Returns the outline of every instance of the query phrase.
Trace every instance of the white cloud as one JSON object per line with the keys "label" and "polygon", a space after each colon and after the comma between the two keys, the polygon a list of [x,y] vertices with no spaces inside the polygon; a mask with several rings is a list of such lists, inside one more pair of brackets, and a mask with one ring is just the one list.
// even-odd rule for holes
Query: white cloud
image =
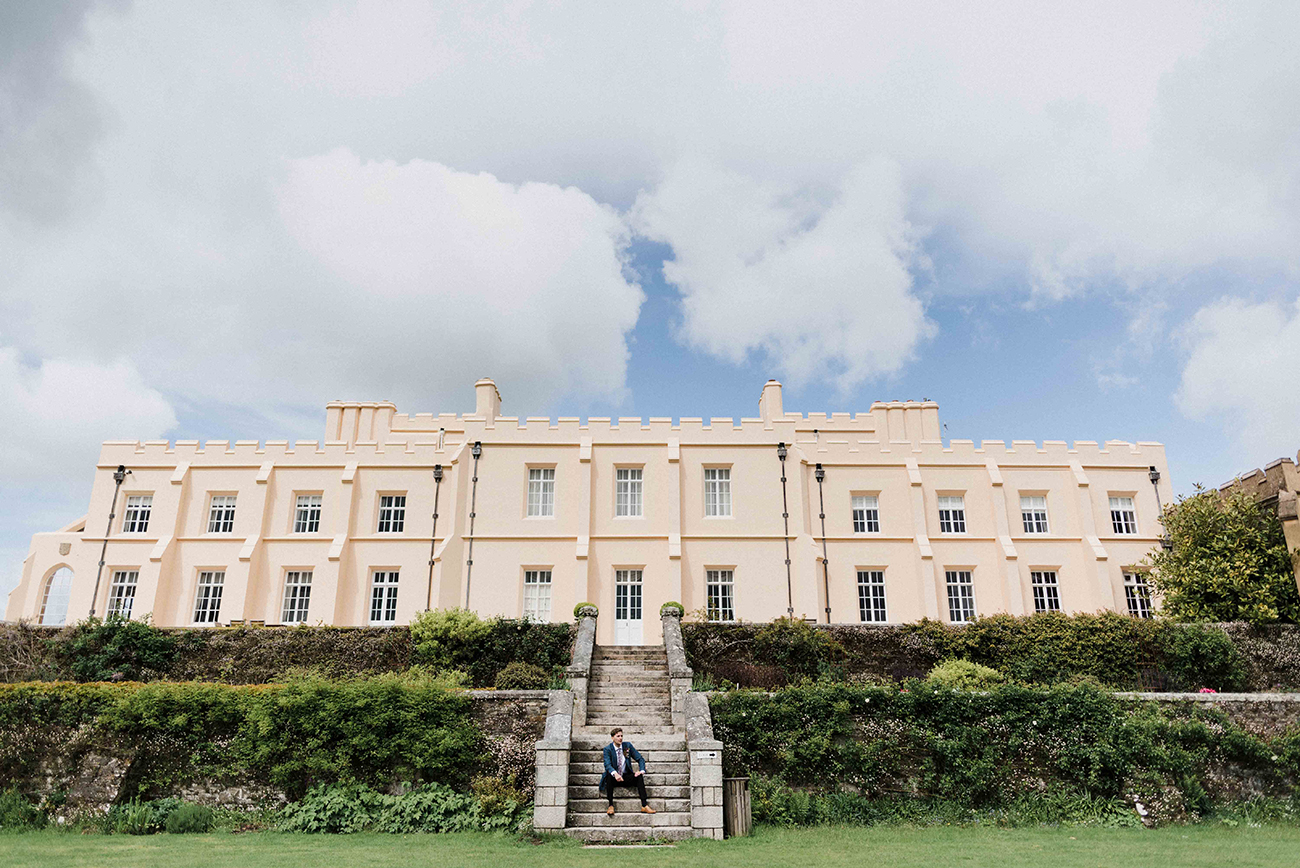
{"label": "white cloud", "polygon": [[1288,306],[1272,302],[1251,304],[1238,299],[1223,299],[1196,312],[1188,334],[1190,354],[1185,365],[1177,400],[1181,410],[1194,418],[1216,418],[1238,442],[1254,467],[1279,457],[1293,456],[1300,447],[1300,401],[1296,401],[1296,380],[1300,367],[1300,299]]}
{"label": "white cloud", "polygon": [[70,480],[89,481],[102,440],[128,438],[149,439],[159,437],[177,424],[174,412],[166,397],[146,384],[136,367],[125,359],[106,364],[80,359],[48,359],[38,366],[24,365],[16,349],[0,347],[0,482],[1,486],[56,485]]}
{"label": "white cloud", "polygon": [[847,389],[872,376],[896,370],[930,330],[920,301],[913,295],[910,268],[917,254],[915,232],[904,216],[905,203],[897,165],[879,160],[854,167],[822,205],[802,192],[765,184],[713,165],[680,164],[649,194],[641,196],[634,211],[637,230],[672,246],[675,257],[664,265],[665,276],[682,292],[685,339],[708,352],[740,363],[750,351],[763,353],[771,367],[797,385],[822,376]]}

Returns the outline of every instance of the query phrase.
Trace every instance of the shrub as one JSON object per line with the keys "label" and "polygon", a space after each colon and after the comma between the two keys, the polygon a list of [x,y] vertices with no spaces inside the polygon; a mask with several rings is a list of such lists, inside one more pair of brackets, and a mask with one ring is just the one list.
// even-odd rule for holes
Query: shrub
{"label": "shrub", "polygon": [[590,608],[598,612],[598,608],[595,603],[587,602],[580,602],[574,606],[573,612],[575,618],[580,617],[581,610],[585,608]]}
{"label": "shrub", "polygon": [[0,830],[7,831],[24,830],[43,827],[45,821],[44,814],[15,788],[0,791]]}
{"label": "shrub", "polygon": [[517,827],[521,818],[521,806],[510,798],[499,798],[500,787],[486,799],[458,792],[436,783],[420,786],[400,795],[388,795],[363,786],[349,784],[315,787],[300,802],[287,806],[281,816],[280,829],[284,831],[320,833],[353,833],[367,830],[390,833],[434,833],[475,830],[511,829]]}
{"label": "shrub", "polygon": [[474,647],[491,633],[491,625],[471,610],[460,608],[420,612],[411,623],[411,633],[417,654],[422,661],[439,668],[451,668],[463,661],[465,649]]}
{"label": "shrub", "polygon": [[411,627],[417,657],[423,662],[441,669],[458,668],[469,673],[471,683],[477,686],[493,686],[498,673],[513,661],[536,665],[549,672],[557,666],[566,666],[570,659],[573,629],[571,625],[497,618],[482,620],[474,613],[460,608],[421,613]]}
{"label": "shrub", "polygon": [[186,803],[171,811],[166,818],[165,829],[168,834],[203,833],[211,831],[214,823],[214,811],[209,807],[190,803]]}
{"label": "shrub", "polygon": [[499,690],[510,689],[544,689],[550,681],[550,674],[544,669],[533,664],[516,661],[508,664],[497,674],[494,680],[494,687]]}
{"label": "shrub", "polygon": [[1191,497],[1182,497],[1163,512],[1162,521],[1173,548],[1157,550],[1147,559],[1153,568],[1152,583],[1162,596],[1162,611],[1169,617],[1181,621],[1243,621],[1255,624],[1282,621],[1289,623],[1300,621],[1300,594],[1295,581],[1291,556],[1276,511],[1260,505],[1245,491],[1217,492],[1198,489]]}
{"label": "shrub", "polygon": [[66,664],[72,675],[79,681],[141,681],[165,672],[170,668],[177,654],[178,644],[175,637],[153,626],[148,615],[140,619],[130,619],[114,614],[101,621],[93,616],[77,624],[54,645],[55,652]]}
{"label": "shrub", "polygon": [[819,663],[837,656],[838,648],[827,636],[801,619],[779,618],[761,628],[754,638],[753,653],[756,658],[770,665],[778,666],[792,678],[817,676],[819,669]]}
{"label": "shrub", "polygon": [[1006,679],[995,669],[966,660],[950,659],[935,666],[928,675],[927,680],[935,684],[955,689],[966,690],[984,690],[1004,683]]}
{"label": "shrub", "polygon": [[664,615],[667,610],[674,609],[681,613],[686,612],[684,607],[681,603],[674,601],[670,601],[661,605],[659,612],[661,617]]}

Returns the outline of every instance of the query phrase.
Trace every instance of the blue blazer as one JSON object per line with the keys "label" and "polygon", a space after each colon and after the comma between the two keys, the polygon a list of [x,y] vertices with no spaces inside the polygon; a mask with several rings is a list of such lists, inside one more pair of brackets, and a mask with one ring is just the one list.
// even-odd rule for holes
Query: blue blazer
{"label": "blue blazer", "polygon": [[[599,787],[599,792],[606,792],[609,783],[613,781],[613,776],[618,767],[616,752],[618,748],[611,742],[604,747],[603,752],[604,772]],[[644,759],[631,742],[624,740],[623,746],[630,755],[631,762],[625,763],[624,781],[628,779],[626,772],[633,772],[632,762],[638,763],[642,772],[646,771],[646,763]]]}

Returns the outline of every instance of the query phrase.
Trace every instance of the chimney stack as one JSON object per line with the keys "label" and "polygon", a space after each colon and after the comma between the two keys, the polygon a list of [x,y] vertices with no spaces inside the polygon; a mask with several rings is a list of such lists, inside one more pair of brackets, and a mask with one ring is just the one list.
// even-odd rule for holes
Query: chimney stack
{"label": "chimney stack", "polygon": [[781,383],[774,379],[770,379],[763,387],[759,404],[760,415],[765,424],[770,427],[771,423],[784,418]]}
{"label": "chimney stack", "polygon": [[501,401],[500,395],[493,380],[489,378],[482,378],[475,383],[476,399],[476,406],[475,415],[484,418],[488,427],[492,427],[495,419],[499,417]]}

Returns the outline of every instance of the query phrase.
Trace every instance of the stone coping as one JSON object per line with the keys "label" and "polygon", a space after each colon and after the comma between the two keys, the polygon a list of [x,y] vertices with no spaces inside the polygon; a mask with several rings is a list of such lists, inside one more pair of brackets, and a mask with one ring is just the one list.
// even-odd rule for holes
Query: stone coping
{"label": "stone coping", "polygon": [[1169,700],[1209,702],[1277,702],[1300,703],[1300,692],[1263,692],[1241,693],[1222,692],[1218,693],[1180,692],[1115,691],[1113,695],[1124,699]]}
{"label": "stone coping", "polygon": [[482,688],[460,690],[463,694],[475,699],[547,699],[553,691],[549,689],[505,689],[501,690]]}

